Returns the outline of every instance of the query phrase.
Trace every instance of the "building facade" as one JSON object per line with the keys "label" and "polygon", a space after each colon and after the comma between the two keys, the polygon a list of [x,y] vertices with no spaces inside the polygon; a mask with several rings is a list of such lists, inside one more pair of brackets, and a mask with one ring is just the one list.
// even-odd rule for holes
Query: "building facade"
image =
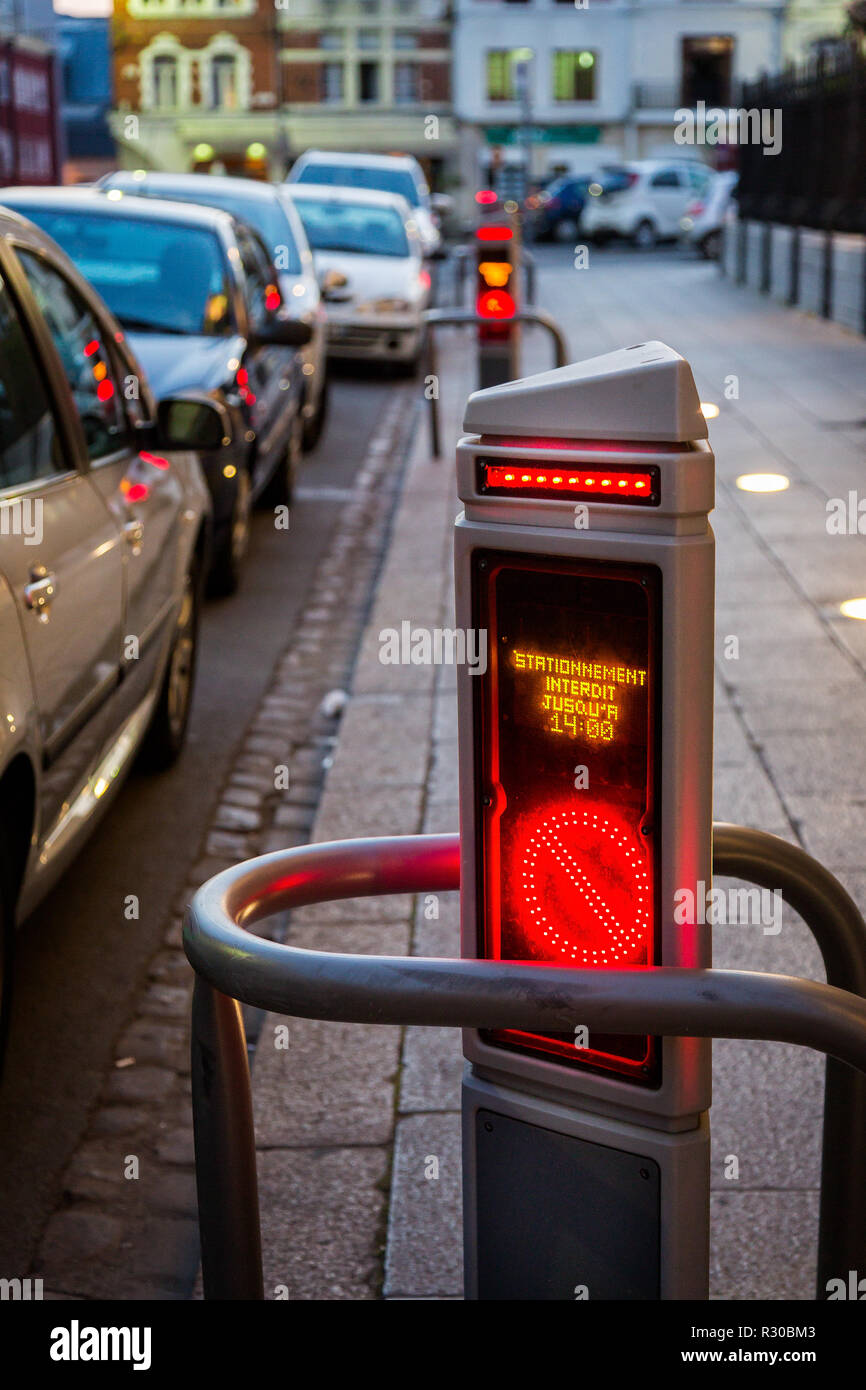
{"label": "building facade", "polygon": [[456,171],[457,134],[451,111],[451,18],[446,0],[292,0],[291,8],[279,12],[282,89],[287,131],[293,155],[311,147],[329,149],[361,149],[379,153],[397,152],[415,155],[422,162],[434,187],[446,187]]}
{"label": "building facade", "polygon": [[456,161],[457,133],[450,112],[450,20],[443,0],[226,0],[115,0],[113,35],[115,98],[112,126],[123,166],[170,169],[221,168],[228,172],[282,177],[293,158],[310,146],[414,153],[441,184],[449,160]]}
{"label": "building facade", "polygon": [[283,146],[278,97],[276,50],[277,13],[272,0],[115,0],[113,31],[115,108],[110,119],[121,165],[183,171],[198,167],[222,167],[226,172],[260,174],[279,164]]}
{"label": "building facade", "polygon": [[504,171],[519,170],[522,178],[540,179],[562,171],[589,172],[605,161],[670,154],[675,151],[676,111],[703,101],[709,106],[729,106],[743,81],[774,71],[812,46],[839,36],[846,21],[846,5],[838,0],[616,0],[457,0],[454,73],[455,111],[463,129],[462,172],[465,183],[502,180]]}

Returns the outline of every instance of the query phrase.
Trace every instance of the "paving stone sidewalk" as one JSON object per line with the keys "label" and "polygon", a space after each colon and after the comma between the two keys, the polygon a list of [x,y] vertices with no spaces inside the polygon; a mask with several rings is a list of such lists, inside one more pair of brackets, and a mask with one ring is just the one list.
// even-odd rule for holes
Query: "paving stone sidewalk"
{"label": "paving stone sidewalk", "polygon": [[[772,305],[720,278],[703,263],[592,255],[591,271],[575,272],[564,250],[560,266],[545,255],[540,268],[540,300],[565,324],[574,360],[653,337],[665,340],[690,358],[702,397],[721,407],[711,427],[720,491],[713,524],[718,539],[716,761],[715,817],[757,825],[799,842],[827,863],[866,908],[863,833],[866,828],[866,626],[839,616],[839,601],[866,592],[866,540],[827,535],[826,502],[861,485],[866,410],[866,344],[844,331]],[[273,1046],[280,1019],[270,1015],[263,1026],[254,1075],[268,1297],[446,1299],[462,1298],[459,1127],[460,1040],[453,1030],[383,1028],[292,1020],[289,1050]],[[465,338],[442,338],[443,460],[431,460],[424,430],[419,432],[312,839],[458,829],[454,670],[380,664],[379,631],[390,626],[452,626],[451,529],[457,509],[452,452],[474,371]],[[743,1299],[813,1297],[823,1073],[822,1059],[782,1045],[725,1041],[714,1045],[712,1297]],[[306,908],[291,915],[289,940],[331,950],[457,954],[457,895],[442,895],[435,901],[402,897]],[[745,925],[716,928],[714,946],[717,965],[823,977],[819,954],[803,924],[787,913],[778,936]],[[792,486],[771,496],[739,492],[733,480],[751,471],[786,473]],[[543,347],[528,344],[527,371],[548,365]]]}

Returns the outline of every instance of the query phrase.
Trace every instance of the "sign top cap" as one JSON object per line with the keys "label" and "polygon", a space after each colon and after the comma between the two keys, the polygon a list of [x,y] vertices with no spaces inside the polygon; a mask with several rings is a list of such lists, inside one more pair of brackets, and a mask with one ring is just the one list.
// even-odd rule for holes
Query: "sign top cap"
{"label": "sign top cap", "polygon": [[467,433],[561,438],[672,442],[683,442],[707,438],[707,427],[690,366],[682,356],[660,341],[650,341],[543,373],[471,393],[462,425]]}

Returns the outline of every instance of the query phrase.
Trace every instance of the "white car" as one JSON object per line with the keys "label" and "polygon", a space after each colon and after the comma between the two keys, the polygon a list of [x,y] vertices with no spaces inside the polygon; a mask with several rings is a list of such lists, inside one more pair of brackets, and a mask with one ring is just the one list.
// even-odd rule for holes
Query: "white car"
{"label": "white car", "polygon": [[629,239],[640,248],[652,248],[657,242],[678,237],[681,231],[681,221],[690,203],[703,196],[716,175],[698,160],[651,160],[629,163],[625,167],[630,179],[626,187],[604,189],[600,184],[591,186],[581,217],[580,232],[599,241],[616,235]]}
{"label": "white car", "polygon": [[423,351],[424,333],[423,314],[430,301],[430,276],[424,265],[423,251],[414,212],[403,197],[383,192],[303,183],[292,186],[292,197],[304,226],[328,312],[328,354],[334,357],[374,359],[416,369]]}
{"label": "white car", "polygon": [[434,256],[442,246],[438,219],[431,194],[419,162],[412,156],[379,155],[308,150],[296,161],[285,181],[292,185],[305,183],[382,191],[403,196],[412,209],[425,256]]}
{"label": "white car", "polygon": [[705,196],[698,198],[689,205],[680,225],[684,240],[695,247],[704,258],[714,260],[719,259],[721,253],[724,224],[733,202],[739,175],[734,171],[727,171],[716,175]]}

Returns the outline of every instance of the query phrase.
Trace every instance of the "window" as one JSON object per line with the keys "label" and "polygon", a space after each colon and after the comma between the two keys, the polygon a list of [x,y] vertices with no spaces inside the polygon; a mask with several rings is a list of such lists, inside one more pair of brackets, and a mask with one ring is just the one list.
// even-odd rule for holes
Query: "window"
{"label": "window", "polygon": [[671,188],[678,189],[680,186],[680,177],[678,171],[674,169],[666,169],[658,172],[650,179],[650,186],[653,188]]}
{"label": "window", "polygon": [[556,50],[553,59],[553,90],[554,100],[562,102],[591,101],[596,100],[596,85],[598,66],[597,54],[589,50]]}
{"label": "window", "polygon": [[304,166],[298,175],[297,182],[363,188],[399,194],[405,198],[411,206],[418,206],[420,201],[418,187],[410,170],[379,166],[343,165],[330,162],[318,163],[311,161]]}
{"label": "window", "polygon": [[215,233],[181,223],[148,218],[146,224],[139,218],[115,212],[116,204],[108,204],[104,214],[28,205],[28,216],[59,243],[125,327],[134,332],[225,336],[233,331],[229,293],[221,247]]}
{"label": "window", "polygon": [[682,77],[681,106],[694,107],[700,99],[708,106],[727,106],[731,98],[731,82],[734,39],[728,36],[702,36],[698,37],[682,37]]}
{"label": "window", "polygon": [[102,327],[71,285],[55,270],[34,253],[19,248],[18,255],[58,352],[82,425],[91,462],[113,453],[125,445],[127,431],[121,395]]}
{"label": "window", "polygon": [[322,94],[321,98],[324,103],[341,103],[343,99],[344,67],[342,63],[332,62],[322,63],[321,76]]}
{"label": "window", "polygon": [[394,65],[394,98],[395,104],[400,105],[412,104],[419,100],[418,68],[416,63],[399,62]]}
{"label": "window", "polygon": [[345,45],[345,31],[334,29],[324,31],[320,34],[319,41],[319,45],[320,49],[328,51],[335,51],[343,49]]}
{"label": "window", "polygon": [[244,296],[251,325],[255,329],[262,329],[274,307],[269,301],[270,296],[276,292],[275,278],[264,249],[257,239],[241,231],[238,240],[245,281]]}
{"label": "window", "polygon": [[407,234],[400,216],[396,209],[307,197],[298,197],[296,205],[303,222],[311,249],[383,256],[406,257],[410,254]]}
{"label": "window", "polygon": [[358,49],[367,51],[378,50],[380,46],[381,35],[379,29],[359,29],[357,33],[357,45]]}
{"label": "window", "polygon": [[417,49],[418,45],[418,36],[414,31],[408,30],[395,30],[393,37],[393,46],[395,50],[405,51]]}
{"label": "window", "polygon": [[154,104],[155,109],[167,110],[176,108],[178,101],[178,71],[176,58],[171,55],[162,54],[154,57],[152,63]]}
{"label": "window", "polygon": [[43,374],[38,366],[17,314],[4,288],[0,288],[0,487],[4,488],[21,485],[52,476],[59,467],[59,444],[53,412],[42,382]]}
{"label": "window", "polygon": [[235,57],[231,54],[216,54],[211,61],[211,105],[214,110],[235,110],[238,104],[237,79],[237,69]]}
{"label": "window", "polygon": [[360,62],[359,67],[358,80],[358,89],[359,101],[363,103],[371,103],[379,101],[379,64],[374,62]]}
{"label": "window", "polygon": [[492,101],[504,101],[517,99],[513,76],[513,50],[487,50],[487,100]]}

